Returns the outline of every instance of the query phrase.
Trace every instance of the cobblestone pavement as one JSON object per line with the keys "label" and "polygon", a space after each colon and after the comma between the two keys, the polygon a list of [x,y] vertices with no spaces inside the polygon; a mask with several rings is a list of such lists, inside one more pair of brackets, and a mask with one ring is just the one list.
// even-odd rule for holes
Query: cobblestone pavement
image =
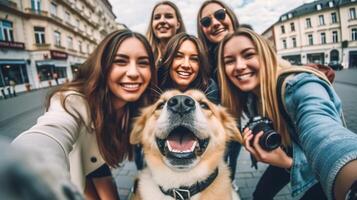
{"label": "cobblestone pavement", "polygon": [[[44,98],[43,94],[48,91],[43,91],[39,90],[32,93],[20,95],[10,100],[0,100],[0,110],[3,112],[0,121],[0,135],[9,137],[10,139],[16,137],[21,132],[31,127],[36,121],[43,111],[43,106],[39,106],[38,102],[43,102]],[[334,86],[343,103],[345,116],[347,122],[348,128],[357,133],[357,69],[349,69],[347,70],[343,70],[336,73],[336,80]],[[250,167],[250,160],[249,155],[243,148],[239,156],[236,177],[236,182],[239,187],[239,193],[242,199],[245,200],[251,199],[252,193],[260,177],[267,166],[263,164],[259,163],[258,170]],[[115,169],[113,172],[118,188],[120,194],[121,200],[127,199],[134,179],[137,173],[135,166],[132,162],[125,162],[119,169]],[[285,187],[277,196],[275,199],[280,200],[286,200],[290,199],[290,191],[289,187]],[[26,111],[21,113],[21,109],[26,105]],[[9,119],[5,118],[10,115],[16,116]],[[29,106],[29,102],[33,102]],[[5,111],[14,113],[6,113]]]}

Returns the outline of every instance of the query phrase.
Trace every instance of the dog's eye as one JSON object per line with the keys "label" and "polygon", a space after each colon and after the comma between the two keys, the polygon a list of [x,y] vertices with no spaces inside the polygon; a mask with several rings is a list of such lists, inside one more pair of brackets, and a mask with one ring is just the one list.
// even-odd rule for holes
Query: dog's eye
{"label": "dog's eye", "polygon": [[208,104],[204,102],[200,102],[200,104],[201,108],[205,109],[209,109]]}
{"label": "dog's eye", "polygon": [[165,103],[165,101],[161,102],[160,102],[157,107],[156,109],[162,109],[164,107]]}

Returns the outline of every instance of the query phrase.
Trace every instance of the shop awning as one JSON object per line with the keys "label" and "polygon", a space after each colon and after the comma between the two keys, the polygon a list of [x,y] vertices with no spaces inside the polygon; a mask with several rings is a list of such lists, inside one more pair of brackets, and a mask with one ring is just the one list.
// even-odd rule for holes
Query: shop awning
{"label": "shop awning", "polygon": [[0,60],[0,65],[9,64],[25,64],[26,66],[26,61],[24,60]]}

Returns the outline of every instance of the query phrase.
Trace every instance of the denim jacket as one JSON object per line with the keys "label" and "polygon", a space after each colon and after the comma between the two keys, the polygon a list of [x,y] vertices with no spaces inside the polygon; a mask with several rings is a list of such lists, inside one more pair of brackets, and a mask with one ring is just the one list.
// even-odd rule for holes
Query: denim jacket
{"label": "denim jacket", "polygon": [[291,180],[292,196],[296,199],[300,198],[309,188],[319,181],[328,199],[333,199],[333,185],[337,174],[345,164],[352,160],[357,159],[357,135],[344,127],[341,120],[342,108],[341,102],[334,90],[328,83],[309,73],[300,73],[287,80],[286,84],[285,103],[286,109],[295,126],[295,130],[290,130],[290,135],[293,140],[292,144],[293,150],[293,165],[291,171]]}

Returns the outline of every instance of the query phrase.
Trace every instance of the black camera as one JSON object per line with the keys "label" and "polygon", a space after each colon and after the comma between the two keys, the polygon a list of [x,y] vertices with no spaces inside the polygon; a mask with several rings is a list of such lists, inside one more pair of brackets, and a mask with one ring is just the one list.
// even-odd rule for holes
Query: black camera
{"label": "black camera", "polygon": [[[247,127],[251,130],[253,135],[255,136],[257,134],[261,131],[263,131],[263,135],[260,138],[259,143],[262,148],[267,151],[271,151],[277,148],[281,145],[281,137],[273,128],[273,124],[271,120],[267,118],[259,116],[255,116],[257,117],[252,117],[246,126]],[[253,140],[250,141],[253,142]]]}

